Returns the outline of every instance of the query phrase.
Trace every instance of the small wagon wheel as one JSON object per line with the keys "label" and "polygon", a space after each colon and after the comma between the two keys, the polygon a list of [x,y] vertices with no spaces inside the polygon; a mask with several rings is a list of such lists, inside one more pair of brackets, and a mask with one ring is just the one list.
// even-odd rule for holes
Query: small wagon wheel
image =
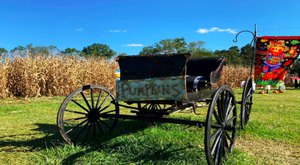
{"label": "small wagon wheel", "polygon": [[236,103],[234,95],[232,91],[229,87],[224,85],[217,89],[214,94],[211,102],[210,102],[206,119],[205,132],[205,138],[204,140],[206,157],[208,164],[215,164],[217,165],[222,163],[222,159],[227,152],[232,152],[235,141],[236,132],[237,116]]}
{"label": "small wagon wheel", "polygon": [[246,80],[243,90],[241,105],[241,121],[240,119],[242,129],[246,128],[245,127],[245,126],[249,120],[252,106],[252,101],[253,91],[252,80],[250,77]]}
{"label": "small wagon wheel", "polygon": [[165,115],[170,114],[166,111],[171,107],[167,107],[167,104],[151,103],[147,103],[143,104],[143,105],[139,103],[138,105],[139,111],[137,113],[138,116],[145,116],[149,117],[162,118],[164,114]]}
{"label": "small wagon wheel", "polygon": [[106,89],[100,86],[94,85],[88,85],[80,88],[76,90],[66,97],[59,109],[57,117],[57,123],[59,130],[60,134],[65,141],[70,144],[75,143],[95,142],[99,141],[99,137],[105,133],[112,131],[116,124],[118,119],[119,109],[118,105],[115,100],[115,97]]}

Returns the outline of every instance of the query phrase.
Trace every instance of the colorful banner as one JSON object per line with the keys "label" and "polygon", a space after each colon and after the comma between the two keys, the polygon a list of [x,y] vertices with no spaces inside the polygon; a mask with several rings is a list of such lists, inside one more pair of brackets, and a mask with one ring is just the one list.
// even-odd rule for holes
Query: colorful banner
{"label": "colorful banner", "polygon": [[300,36],[264,36],[262,37],[257,37],[256,45],[255,68],[255,83],[262,85],[270,85],[275,86],[278,82],[283,81],[289,69],[297,58],[298,58],[300,49]]}

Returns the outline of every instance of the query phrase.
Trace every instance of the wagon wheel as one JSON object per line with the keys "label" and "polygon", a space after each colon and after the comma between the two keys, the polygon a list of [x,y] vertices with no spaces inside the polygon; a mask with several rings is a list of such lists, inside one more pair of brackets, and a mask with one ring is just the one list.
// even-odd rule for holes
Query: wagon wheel
{"label": "wagon wheel", "polygon": [[253,88],[252,85],[252,79],[249,77],[246,81],[245,85],[244,86],[242,97],[241,106],[241,124],[242,129],[244,129],[249,119],[251,111],[252,105]]}
{"label": "wagon wheel", "polygon": [[99,142],[99,138],[106,133],[112,131],[116,124],[118,119],[119,109],[118,105],[115,100],[114,96],[106,89],[102,87],[95,85],[88,85],[80,88],[76,90],[66,97],[59,109],[57,117],[57,123],[59,130],[60,134],[65,141],[70,144],[72,143]]}
{"label": "wagon wheel", "polygon": [[141,107],[143,108],[141,109],[148,111],[155,111],[164,110],[166,108],[166,104],[161,104],[151,103],[147,103]]}
{"label": "wagon wheel", "polygon": [[139,105],[140,107],[140,109],[138,113],[136,114],[140,116],[145,116],[159,118],[163,117],[164,114],[168,114],[168,112],[166,110],[171,107],[167,107],[167,104],[150,103],[147,103],[143,105]]}
{"label": "wagon wheel", "polygon": [[205,143],[205,151],[206,157],[208,164],[217,164],[217,165],[222,163],[222,159],[227,152],[232,152],[235,141],[236,132],[237,114],[236,107],[236,103],[234,95],[231,89],[227,86],[221,86],[214,94],[211,102],[210,102],[206,119],[204,145]]}

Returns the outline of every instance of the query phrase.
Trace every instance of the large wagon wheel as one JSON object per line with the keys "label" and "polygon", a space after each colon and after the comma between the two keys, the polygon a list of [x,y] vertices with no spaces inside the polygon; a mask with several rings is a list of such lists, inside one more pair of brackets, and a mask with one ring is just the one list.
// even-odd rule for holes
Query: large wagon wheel
{"label": "large wagon wheel", "polygon": [[115,100],[114,96],[106,89],[102,87],[95,85],[88,85],[80,88],[76,90],[66,97],[59,109],[57,117],[57,123],[59,130],[60,134],[65,141],[70,144],[73,143],[88,143],[95,142],[99,141],[99,137],[110,131],[112,131],[116,124],[118,119],[119,109],[118,105]]}
{"label": "large wagon wheel", "polygon": [[245,126],[249,120],[252,106],[252,101],[253,91],[252,80],[250,77],[246,80],[243,90],[241,105],[241,121],[240,119],[242,129],[246,128],[245,127]]}
{"label": "large wagon wheel", "polygon": [[235,141],[236,132],[237,116],[236,103],[234,95],[231,89],[227,86],[221,86],[214,94],[212,99],[209,105],[208,111],[206,119],[204,145],[205,143],[205,151],[206,157],[208,164],[217,164],[217,165],[222,163],[222,159],[227,152],[232,152]]}

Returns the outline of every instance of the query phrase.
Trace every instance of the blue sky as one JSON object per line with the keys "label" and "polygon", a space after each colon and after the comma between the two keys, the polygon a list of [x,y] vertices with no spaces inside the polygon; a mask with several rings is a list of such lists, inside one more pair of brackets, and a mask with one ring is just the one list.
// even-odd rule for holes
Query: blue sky
{"label": "blue sky", "polygon": [[204,48],[212,51],[226,49],[236,45],[240,47],[251,41],[251,34],[242,34],[238,43],[232,43],[236,33],[242,30],[253,30],[256,23],[258,36],[271,35],[300,35],[300,1],[264,0],[212,0],[208,1],[194,0],[107,0],[7,0],[0,0],[0,47],[10,50],[19,45],[25,46],[31,43],[35,46],[43,46],[54,45],[62,50],[68,47],[75,48],[82,50],[83,47],[96,43],[101,43],[106,44],[119,53],[136,54],[145,46],[149,46],[163,39],[180,37],[184,37],[187,42],[196,41],[205,41]]}

